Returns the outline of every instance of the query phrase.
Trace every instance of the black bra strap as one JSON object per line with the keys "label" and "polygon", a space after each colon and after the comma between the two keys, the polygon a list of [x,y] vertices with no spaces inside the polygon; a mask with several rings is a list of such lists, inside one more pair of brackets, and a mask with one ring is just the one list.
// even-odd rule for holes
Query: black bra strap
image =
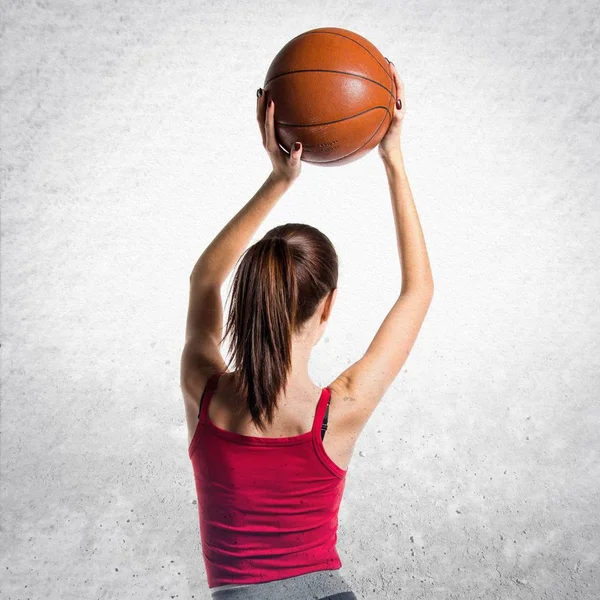
{"label": "black bra strap", "polygon": [[327,429],[328,415],[330,402],[331,400],[331,396],[330,396],[325,413],[324,419],[322,424],[321,433],[322,440],[324,439],[325,433]]}
{"label": "black bra strap", "polygon": [[199,405],[198,420],[200,419],[201,413],[202,401],[205,395],[211,381],[211,379],[210,377],[206,384],[201,397]]}

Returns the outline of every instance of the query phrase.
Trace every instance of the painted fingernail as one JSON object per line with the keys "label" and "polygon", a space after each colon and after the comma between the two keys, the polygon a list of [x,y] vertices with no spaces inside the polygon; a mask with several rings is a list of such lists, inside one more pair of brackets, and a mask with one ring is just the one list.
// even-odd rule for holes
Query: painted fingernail
{"label": "painted fingernail", "polygon": [[259,98],[261,97],[263,93],[263,89],[262,88],[258,88],[257,91],[257,97]]}
{"label": "painted fingernail", "polygon": [[402,109],[402,104],[400,99],[398,99],[396,103],[396,105],[399,111],[400,110]]}
{"label": "painted fingernail", "polygon": [[268,103],[268,107],[271,107],[273,103],[273,101],[271,98]]}
{"label": "painted fingernail", "polygon": [[300,149],[300,141],[299,143],[298,141],[294,143],[294,150],[296,150],[296,151]]}

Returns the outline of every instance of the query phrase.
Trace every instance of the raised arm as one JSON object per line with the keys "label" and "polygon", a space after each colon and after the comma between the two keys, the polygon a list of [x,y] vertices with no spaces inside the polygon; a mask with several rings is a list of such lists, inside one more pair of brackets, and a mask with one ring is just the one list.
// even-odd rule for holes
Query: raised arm
{"label": "raised arm", "polygon": [[433,279],[424,238],[405,168],[400,143],[401,124],[406,110],[403,85],[394,67],[390,64],[401,103],[401,109],[397,104],[392,122],[379,147],[379,153],[384,165],[388,181],[395,224],[402,277],[402,284],[399,296],[386,316],[365,353],[359,360],[350,366],[331,384],[331,388],[352,398],[354,407],[350,416],[355,426],[362,428],[405,363],[414,344],[431,302],[433,294]]}

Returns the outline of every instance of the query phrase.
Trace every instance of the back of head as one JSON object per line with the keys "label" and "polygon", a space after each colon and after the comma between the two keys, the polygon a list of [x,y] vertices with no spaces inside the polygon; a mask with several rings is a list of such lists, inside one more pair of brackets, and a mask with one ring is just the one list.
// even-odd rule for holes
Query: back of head
{"label": "back of head", "polygon": [[246,399],[253,421],[260,430],[265,431],[263,419],[272,424],[277,395],[285,387],[291,366],[292,336],[301,332],[304,325],[314,314],[319,303],[337,287],[338,271],[338,257],[330,239],[316,228],[305,224],[289,223],[272,228],[263,238],[248,248],[241,257],[232,285],[230,306],[224,337],[231,334],[230,353],[235,365],[234,393]]}

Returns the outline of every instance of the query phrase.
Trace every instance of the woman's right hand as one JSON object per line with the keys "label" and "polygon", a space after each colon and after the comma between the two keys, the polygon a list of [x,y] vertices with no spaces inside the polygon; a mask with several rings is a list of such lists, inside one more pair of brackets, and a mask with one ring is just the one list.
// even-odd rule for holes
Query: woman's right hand
{"label": "woman's right hand", "polygon": [[402,123],[406,110],[406,106],[404,94],[404,85],[399,76],[394,64],[388,61],[391,69],[396,91],[396,100],[394,103],[394,114],[388,130],[378,145],[378,151],[381,158],[385,161],[402,157],[401,144],[400,138],[401,134]]}

